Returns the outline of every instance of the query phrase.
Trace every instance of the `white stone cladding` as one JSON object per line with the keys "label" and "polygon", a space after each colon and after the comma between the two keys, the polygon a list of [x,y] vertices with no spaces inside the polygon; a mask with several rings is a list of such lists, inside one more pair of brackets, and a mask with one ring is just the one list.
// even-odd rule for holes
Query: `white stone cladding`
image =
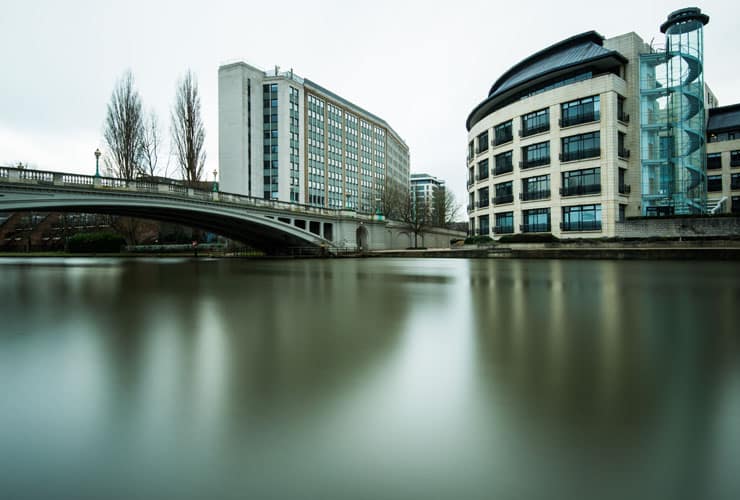
{"label": "white stone cladding", "polygon": [[716,170],[712,169],[707,169],[707,177],[721,175],[722,181],[722,191],[709,191],[707,194],[707,205],[709,209],[715,207],[722,198],[726,198],[719,212],[722,213],[730,213],[731,211],[733,198],[737,199],[740,195],[740,180],[736,181],[736,186],[734,190],[732,187],[732,178],[734,174],[736,179],[740,178],[740,162],[736,166],[732,166],[731,159],[731,153],[736,150],[740,155],[740,138],[736,139],[716,142],[707,142],[706,149],[707,154],[720,153],[721,161],[721,168]]}
{"label": "white stone cladding", "polygon": [[[312,82],[290,72],[280,72],[279,68],[266,72],[242,62],[220,66],[219,71],[219,153],[220,187],[222,191],[262,198],[268,195],[275,198],[275,194],[265,185],[264,164],[270,154],[277,154],[277,200],[291,202],[291,134],[290,99],[291,87],[298,90],[299,133],[298,148],[299,168],[298,203],[329,207],[330,182],[328,163],[329,151],[328,142],[329,136],[326,109],[330,104],[370,124],[373,131],[380,129],[385,140],[370,153],[373,159],[382,158],[383,162],[374,165],[372,188],[368,187],[359,196],[364,200],[374,200],[383,183],[394,182],[404,189],[408,189],[409,167],[409,148],[397,133],[384,121]],[[309,183],[309,152],[307,109],[307,96],[312,96],[324,103],[324,115],[323,156],[310,162],[314,173]],[[263,85],[277,85],[277,153],[264,150],[265,139]],[[342,178],[346,181],[345,141],[346,129],[342,128]],[[363,191],[363,187],[341,183],[341,198],[349,200],[348,189]],[[309,199],[309,184],[314,186],[313,191],[323,189],[323,203]],[[318,176],[323,176],[322,187],[316,189]],[[323,160],[323,172],[316,172]],[[373,207],[365,206],[367,212]],[[249,104],[251,95],[251,113]]]}
{"label": "white stone cladding", "polygon": [[[476,155],[477,143],[472,157],[467,164],[468,170],[472,166],[477,176],[479,162],[488,158],[489,174],[486,179],[469,179],[469,200],[468,215],[473,231],[479,230],[479,217],[489,215],[489,236],[500,237],[494,230],[496,214],[512,212],[514,233],[520,233],[524,210],[550,208],[551,233],[560,238],[592,238],[616,236],[615,224],[620,218],[620,205],[624,206],[621,214],[626,217],[640,215],[639,94],[639,54],[648,50],[648,46],[633,32],[604,41],[604,48],[617,51],[629,61],[621,67],[620,74],[607,73],[572,83],[517,100],[484,117],[469,130],[468,143],[487,130],[490,144],[487,151]],[[566,162],[560,160],[561,138],[596,131],[600,133],[600,157]],[[596,95],[600,97],[600,121],[560,127],[561,104]],[[596,194],[561,196],[562,172],[595,168],[600,168],[601,193]],[[585,231],[561,230],[562,208],[577,205],[601,205],[601,229]],[[520,199],[523,178],[550,174],[550,198],[527,201]],[[547,141],[550,145],[550,162],[546,165],[524,169],[520,168],[523,147]],[[522,115],[549,108],[549,130],[525,137],[520,137]],[[492,204],[496,184],[512,180],[513,198],[512,203]],[[493,146],[494,127],[512,119],[512,142]],[[495,155],[512,150],[513,172],[494,175]],[[624,109],[630,120],[620,121],[617,116],[618,96],[624,97]],[[488,206],[480,208],[480,190],[489,187]],[[625,134],[624,149],[629,150],[629,156],[619,154],[618,133]],[[629,186],[629,192],[619,193],[619,170],[624,169],[624,185]]]}

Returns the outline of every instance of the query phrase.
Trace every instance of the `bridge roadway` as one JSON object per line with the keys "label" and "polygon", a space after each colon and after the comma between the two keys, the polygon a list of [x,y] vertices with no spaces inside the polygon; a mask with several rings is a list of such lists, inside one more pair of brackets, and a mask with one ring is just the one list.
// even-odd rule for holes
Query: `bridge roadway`
{"label": "bridge roadway", "polygon": [[[198,228],[234,239],[271,254],[291,253],[297,248],[324,249],[329,252],[400,249],[409,247],[413,238],[405,224],[356,213],[352,210],[337,210],[257,198],[227,193],[189,188],[176,181],[125,180],[68,173],[0,167],[0,211],[49,211],[97,213],[136,217],[176,223]],[[449,246],[450,238],[459,237],[462,233],[441,229],[427,230],[423,236],[429,246]]]}

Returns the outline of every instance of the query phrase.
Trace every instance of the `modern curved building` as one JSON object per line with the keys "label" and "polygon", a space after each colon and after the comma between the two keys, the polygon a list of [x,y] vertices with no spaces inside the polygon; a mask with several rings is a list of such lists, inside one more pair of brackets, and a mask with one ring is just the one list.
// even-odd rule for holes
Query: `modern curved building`
{"label": "modern curved building", "polygon": [[[493,236],[515,233],[545,232],[563,238],[616,236],[616,223],[630,216],[702,212],[706,209],[705,119],[704,103],[716,104],[716,99],[704,85],[701,69],[701,28],[709,19],[697,9],[682,9],[671,14],[662,28],[667,31],[670,50],[649,46],[634,32],[608,39],[593,31],[575,35],[535,53],[512,67],[493,84],[486,98],[468,116],[468,211],[471,233]],[[642,159],[650,153],[661,161],[650,164]],[[659,77],[664,76],[668,84],[662,84]],[[640,138],[650,136],[651,144]]]}

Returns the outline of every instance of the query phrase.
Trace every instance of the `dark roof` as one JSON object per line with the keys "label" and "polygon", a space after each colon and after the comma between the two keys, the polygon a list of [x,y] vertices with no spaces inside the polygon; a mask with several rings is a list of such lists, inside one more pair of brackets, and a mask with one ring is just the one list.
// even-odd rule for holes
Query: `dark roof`
{"label": "dark roof", "polygon": [[717,133],[730,130],[735,130],[740,129],[740,103],[727,106],[712,108],[708,109],[708,116],[707,133]]}
{"label": "dark roof", "polygon": [[507,99],[529,87],[534,86],[560,74],[589,66],[601,62],[612,64],[626,63],[626,58],[617,52],[603,48],[603,36],[594,31],[589,31],[566,39],[550,46],[526,58],[514,66],[501,76],[492,86],[487,99],[477,106],[469,116],[467,122],[468,131],[481,119],[505,104]]}

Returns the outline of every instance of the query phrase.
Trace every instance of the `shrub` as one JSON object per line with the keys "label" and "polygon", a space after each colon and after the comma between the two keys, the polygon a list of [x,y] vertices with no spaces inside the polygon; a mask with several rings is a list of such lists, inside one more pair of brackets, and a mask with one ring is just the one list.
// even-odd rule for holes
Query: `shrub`
{"label": "shrub", "polygon": [[500,243],[538,243],[559,242],[558,238],[549,233],[521,233],[517,234],[504,235],[499,240]]}
{"label": "shrub", "polygon": [[485,235],[479,235],[475,236],[471,236],[465,239],[464,242],[466,244],[479,244],[492,243],[493,241],[494,240],[490,237]]}
{"label": "shrub", "polygon": [[99,232],[95,233],[79,233],[72,236],[67,240],[68,247],[68,251],[72,253],[119,253],[125,244],[124,238],[117,234],[108,232]]}

